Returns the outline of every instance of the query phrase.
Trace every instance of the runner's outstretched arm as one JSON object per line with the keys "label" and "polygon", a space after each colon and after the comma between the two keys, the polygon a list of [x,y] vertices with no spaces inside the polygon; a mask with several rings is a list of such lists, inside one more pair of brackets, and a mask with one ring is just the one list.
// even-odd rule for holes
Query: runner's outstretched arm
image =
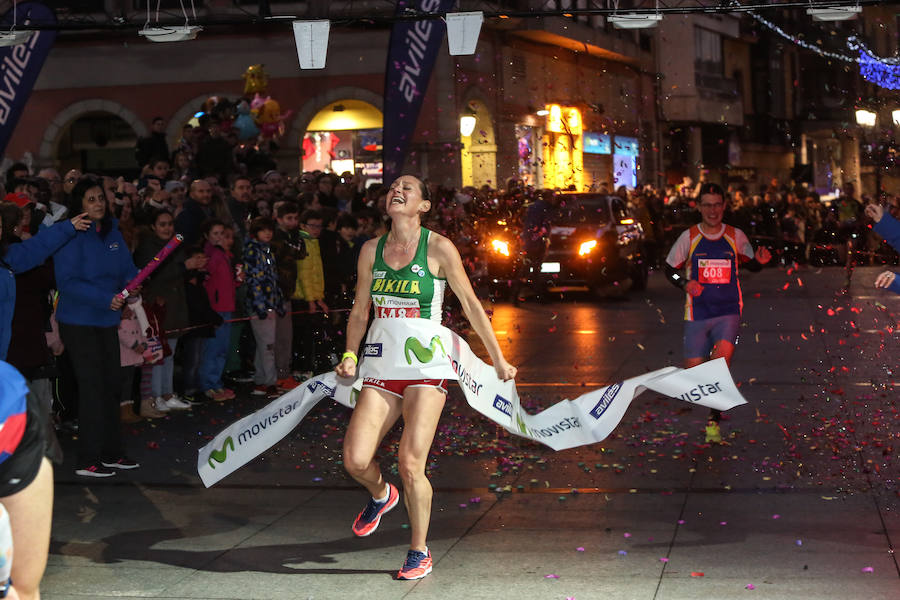
{"label": "runner's outstretched arm", "polygon": [[444,236],[438,235],[434,246],[440,263],[440,268],[453,291],[459,299],[465,315],[486,347],[498,376],[505,381],[515,378],[517,369],[505,360],[489,320],[471,285],[463,265],[458,251],[452,242]]}

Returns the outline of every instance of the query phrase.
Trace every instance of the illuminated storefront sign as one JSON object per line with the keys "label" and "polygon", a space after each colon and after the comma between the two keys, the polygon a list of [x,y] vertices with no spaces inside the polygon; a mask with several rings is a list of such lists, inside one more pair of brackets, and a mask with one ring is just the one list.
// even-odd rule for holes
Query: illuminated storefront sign
{"label": "illuminated storefront sign", "polygon": [[544,176],[544,188],[566,189],[573,186],[577,190],[582,190],[584,178],[582,120],[579,108],[553,104],[545,106],[548,112],[543,142]]}
{"label": "illuminated storefront sign", "polygon": [[614,163],[613,175],[615,187],[624,186],[629,189],[634,189],[637,184],[637,176],[639,149],[639,143],[637,138],[616,135],[614,141],[613,155]]}
{"label": "illuminated storefront sign", "polygon": [[613,154],[618,155],[622,155],[636,157],[639,155],[639,143],[637,138],[616,135],[615,138],[614,150]]}
{"label": "illuminated storefront sign", "polygon": [[607,134],[592,132],[584,132],[583,136],[584,144],[584,152],[590,154],[601,154],[608,155],[612,153],[612,149],[611,136]]}

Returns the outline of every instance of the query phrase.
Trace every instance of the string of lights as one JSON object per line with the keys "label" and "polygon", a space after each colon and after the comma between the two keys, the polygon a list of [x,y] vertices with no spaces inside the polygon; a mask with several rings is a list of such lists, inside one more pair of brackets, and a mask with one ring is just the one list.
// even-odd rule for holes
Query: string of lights
{"label": "string of lights", "polygon": [[747,13],[758,22],[785,39],[790,41],[800,47],[811,51],[821,56],[849,63],[856,63],[859,67],[861,77],[885,89],[896,90],[900,89],[900,58],[876,56],[857,36],[851,36],[847,39],[846,46],[852,51],[856,51],[856,56],[828,50],[797,36],[791,35],[778,25],[759,15],[754,12]]}

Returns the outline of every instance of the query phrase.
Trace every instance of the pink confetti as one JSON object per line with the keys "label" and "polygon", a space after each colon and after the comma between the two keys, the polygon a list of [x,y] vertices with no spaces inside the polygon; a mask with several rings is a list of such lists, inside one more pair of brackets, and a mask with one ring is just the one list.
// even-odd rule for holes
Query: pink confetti
{"label": "pink confetti", "polygon": [[868,567],[863,567],[862,570],[863,573],[872,573],[874,572],[874,568],[870,566],[866,566]]}
{"label": "pink confetti", "polygon": [[720,525],[723,526],[727,525],[727,521],[722,521],[721,520]]}
{"label": "pink confetti", "polygon": [[756,588],[752,583],[751,584],[747,584],[745,587],[745,589],[751,590],[755,590]]}
{"label": "pink confetti", "polygon": [[583,547],[578,547],[577,546],[576,551],[580,552],[584,552],[585,550],[585,548]]}
{"label": "pink confetti", "polygon": [[632,537],[632,534],[630,533],[624,533],[623,536],[624,538],[628,538]]}
{"label": "pink confetti", "polygon": [[559,575],[555,574],[548,574],[544,576],[547,579],[559,579]]}
{"label": "pink confetti", "polygon": [[659,561],[665,563],[669,562],[669,558],[665,557],[661,557],[660,556]]}
{"label": "pink confetti", "polygon": [[773,514],[772,517],[772,519],[780,519],[780,515],[778,514]]}

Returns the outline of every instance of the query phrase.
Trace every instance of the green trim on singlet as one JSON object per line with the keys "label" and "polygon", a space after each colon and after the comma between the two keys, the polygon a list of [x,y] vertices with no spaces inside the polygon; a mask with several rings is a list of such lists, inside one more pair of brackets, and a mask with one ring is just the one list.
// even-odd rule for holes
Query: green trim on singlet
{"label": "green trim on singlet", "polygon": [[428,243],[431,233],[428,229],[421,227],[420,239],[415,253],[409,264],[396,270],[387,265],[383,258],[383,253],[387,235],[379,237],[372,273],[373,277],[370,291],[377,318],[424,318],[440,323],[443,297],[446,286],[446,279],[433,276],[428,269],[427,256]]}

